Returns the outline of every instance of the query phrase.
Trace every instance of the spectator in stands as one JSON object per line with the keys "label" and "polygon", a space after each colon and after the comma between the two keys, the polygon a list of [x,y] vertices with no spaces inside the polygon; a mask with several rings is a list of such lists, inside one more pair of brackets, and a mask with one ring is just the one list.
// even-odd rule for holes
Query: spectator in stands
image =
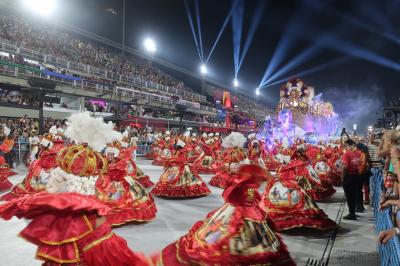
{"label": "spectator in stands", "polygon": [[362,154],[360,150],[356,149],[356,143],[350,139],[345,142],[346,151],[342,158],[344,166],[343,175],[343,187],[345,194],[347,203],[349,210],[349,214],[343,217],[343,219],[350,220],[356,220],[356,202],[360,192],[359,190],[361,181],[360,170],[361,158]]}

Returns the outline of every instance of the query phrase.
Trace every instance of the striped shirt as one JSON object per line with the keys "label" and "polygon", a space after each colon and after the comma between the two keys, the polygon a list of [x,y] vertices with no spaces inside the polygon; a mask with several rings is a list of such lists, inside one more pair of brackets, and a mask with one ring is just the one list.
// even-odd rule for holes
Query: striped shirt
{"label": "striped shirt", "polygon": [[368,149],[371,161],[372,167],[373,168],[378,168],[382,166],[381,161],[380,163],[381,158],[379,157],[378,156],[378,146],[373,144],[368,144]]}

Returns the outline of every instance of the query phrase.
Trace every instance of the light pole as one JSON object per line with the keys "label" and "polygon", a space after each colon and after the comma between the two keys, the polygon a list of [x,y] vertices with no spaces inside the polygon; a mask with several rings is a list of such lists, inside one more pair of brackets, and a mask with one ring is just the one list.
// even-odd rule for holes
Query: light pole
{"label": "light pole", "polygon": [[200,71],[202,79],[200,80],[202,81],[201,86],[201,95],[204,95],[205,87],[205,78],[208,72],[207,66],[205,64],[201,64],[200,67]]}

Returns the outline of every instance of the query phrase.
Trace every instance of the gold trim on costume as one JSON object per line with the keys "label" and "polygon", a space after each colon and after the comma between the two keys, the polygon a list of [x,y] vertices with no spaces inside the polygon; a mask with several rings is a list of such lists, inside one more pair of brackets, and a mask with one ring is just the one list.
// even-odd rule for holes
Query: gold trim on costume
{"label": "gold trim on costume", "polygon": [[45,259],[51,260],[61,264],[70,263],[75,263],[80,262],[80,257],[78,248],[76,242],[73,242],[74,249],[75,255],[76,258],[71,260],[65,260],[53,257],[53,256],[41,252],[37,252],[36,256],[40,259],[44,258]]}
{"label": "gold trim on costume", "polygon": [[115,234],[112,232],[108,233],[110,234],[105,235],[102,237],[85,246],[86,247],[83,247],[82,251],[85,252],[86,252],[95,246],[108,239],[112,237]]}
{"label": "gold trim on costume", "polygon": [[82,216],[85,222],[88,227],[88,231],[78,236],[63,240],[59,242],[51,241],[44,240],[40,239],[41,242],[48,245],[60,245],[76,241],[86,236],[92,232],[93,232],[93,228],[89,220],[86,215],[84,215]]}

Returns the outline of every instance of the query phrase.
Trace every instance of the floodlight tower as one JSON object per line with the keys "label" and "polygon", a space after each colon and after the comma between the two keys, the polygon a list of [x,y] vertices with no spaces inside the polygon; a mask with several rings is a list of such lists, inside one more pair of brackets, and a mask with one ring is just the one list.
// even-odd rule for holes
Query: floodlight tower
{"label": "floodlight tower", "polygon": [[205,79],[208,72],[207,66],[203,63],[200,66],[200,71],[202,83],[201,86],[201,94],[204,95],[205,87]]}
{"label": "floodlight tower", "polygon": [[236,77],[233,81],[233,85],[235,89],[236,88],[239,86],[239,82],[237,78]]}
{"label": "floodlight tower", "polygon": [[55,0],[23,0],[22,3],[24,6],[26,8],[42,16],[50,16],[53,12],[55,8]]}

